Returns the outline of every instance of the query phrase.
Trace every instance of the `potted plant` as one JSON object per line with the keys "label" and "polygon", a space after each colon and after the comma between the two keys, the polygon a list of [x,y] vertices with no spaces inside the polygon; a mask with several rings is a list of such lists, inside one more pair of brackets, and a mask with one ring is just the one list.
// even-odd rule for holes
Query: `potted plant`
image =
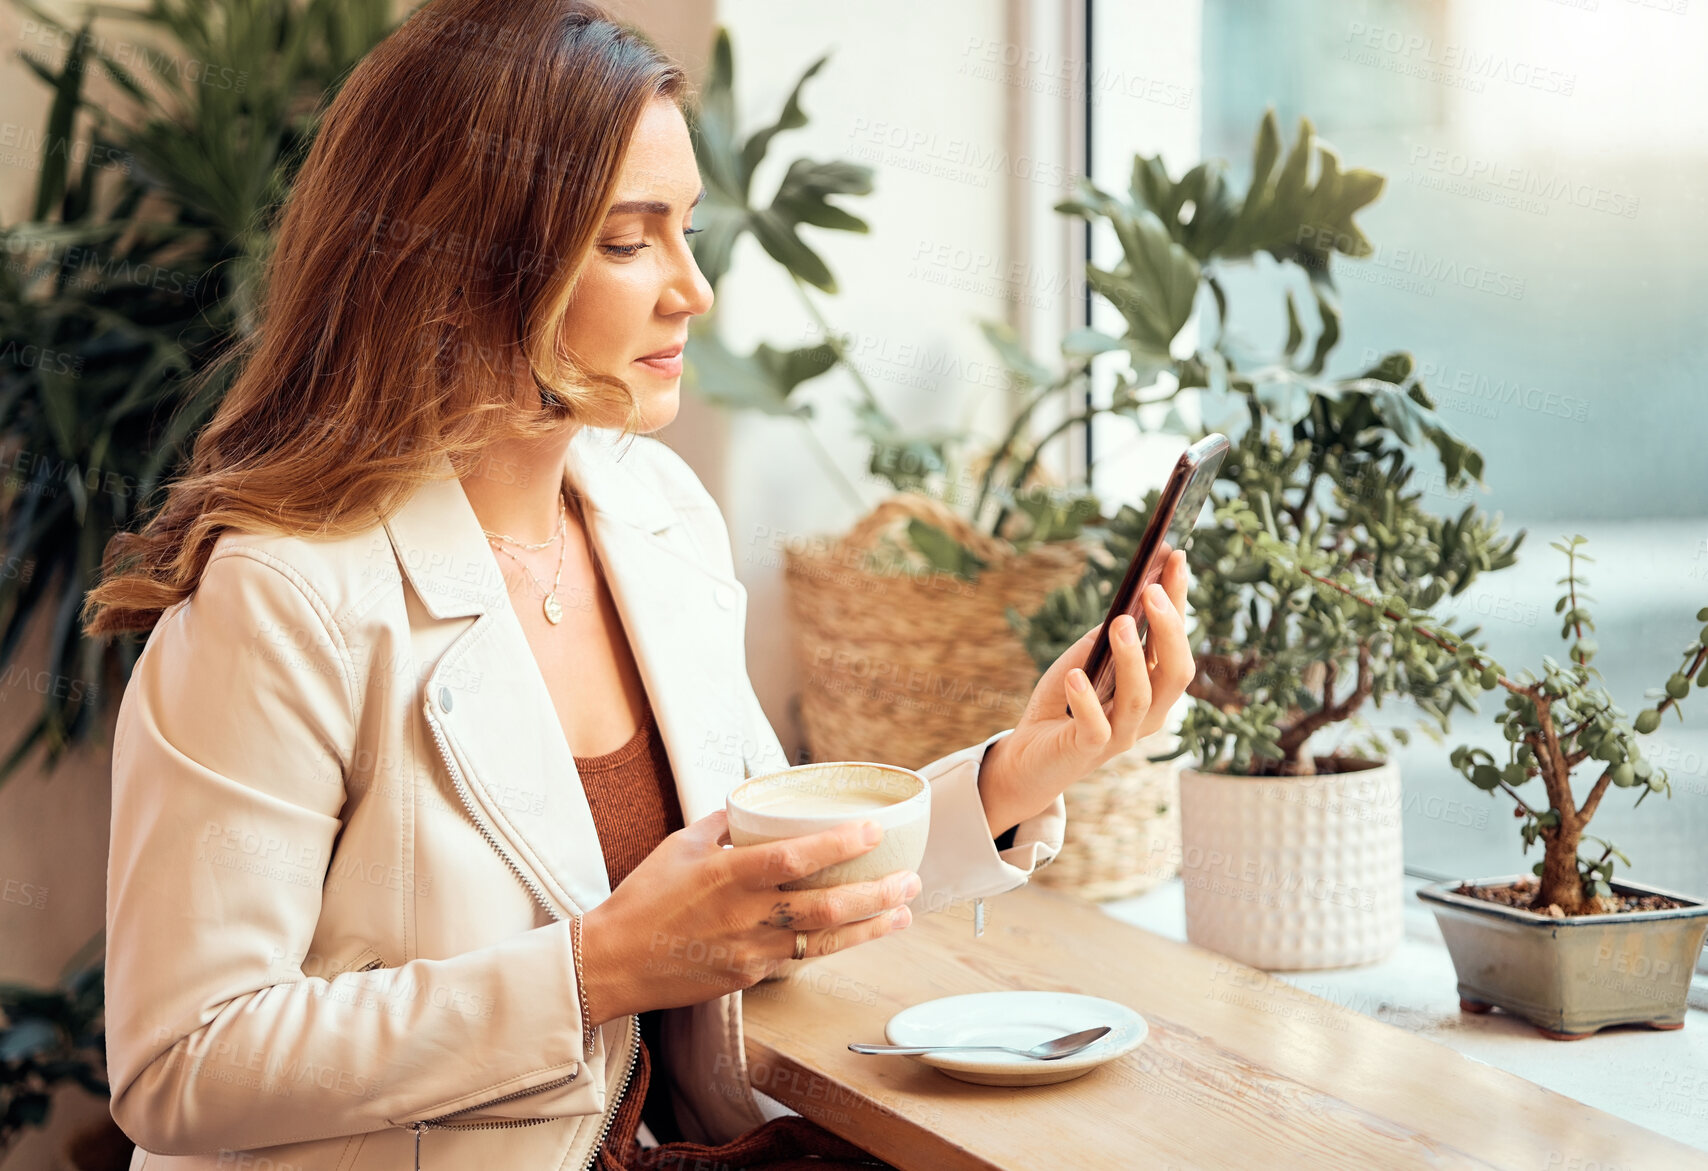
{"label": "potted plant", "polygon": [[[1515,678],[1469,637],[1406,607],[1403,599],[1364,591],[1349,575],[1327,576],[1327,566],[1313,550],[1281,548],[1269,533],[1252,529],[1245,542],[1350,610],[1363,610],[1389,624],[1399,638],[1424,641],[1451,658],[1466,692],[1501,689],[1508,693],[1496,721],[1508,746],[1504,763],[1486,749],[1460,744],[1449,761],[1479,790],[1512,798],[1525,852],[1540,839],[1544,855],[1529,874],[1442,883],[1419,889],[1419,897],[1432,904],[1456,968],[1462,1008],[1480,1014],[1497,1006],[1526,1020],[1551,1039],[1578,1040],[1612,1024],[1641,1024],[1657,1029],[1682,1028],[1691,970],[1708,931],[1708,901],[1614,877],[1615,860],[1631,865],[1614,843],[1585,832],[1609,788],[1638,789],[1637,806],[1652,792],[1671,792],[1666,771],[1644,758],[1638,738],[1658,731],[1664,712],[1689,695],[1691,682],[1708,687],[1708,625],[1683,645],[1681,662],[1632,722],[1597,679],[1601,674],[1589,664],[1597,650],[1580,561],[1594,560],[1579,551],[1581,534],[1550,544],[1567,557],[1566,590],[1556,603],[1570,664],[1543,655],[1541,675],[1526,669]],[[1572,776],[1580,769],[1596,778],[1580,804],[1573,790]],[[1518,790],[1540,776],[1543,792],[1527,802]],[[1603,848],[1598,855],[1579,855],[1586,838]],[[1708,624],[1708,606],[1695,617]]]}
{"label": "potted plant", "polygon": [[[1508,693],[1495,721],[1509,745],[1503,761],[1483,748],[1460,745],[1450,761],[1476,788],[1511,798],[1526,852],[1540,839],[1543,855],[1530,874],[1433,884],[1417,892],[1433,909],[1455,966],[1462,1009],[1479,1014],[1500,1006],[1554,1039],[1578,1040],[1610,1025],[1639,1024],[1656,1029],[1682,1028],[1692,969],[1708,933],[1708,902],[1615,876],[1615,859],[1629,868],[1630,860],[1612,842],[1586,832],[1609,788],[1638,789],[1637,806],[1653,792],[1672,794],[1666,771],[1643,757],[1639,739],[1658,730],[1664,713],[1689,695],[1691,682],[1708,687],[1708,625],[1687,642],[1663,686],[1645,693],[1652,702],[1629,721],[1589,664],[1597,649],[1579,562],[1594,560],[1581,552],[1582,535],[1551,544],[1566,557],[1565,591],[1556,604],[1569,663],[1543,655],[1541,674],[1526,670],[1514,678],[1479,649],[1452,648],[1482,687]],[[1595,778],[1580,803],[1572,787],[1574,775]],[[1541,779],[1541,793],[1520,794],[1534,777]],[[1579,854],[1586,841],[1594,843],[1589,856]],[[1404,612],[1384,611],[1384,615],[1406,620]],[[1708,606],[1695,617],[1708,623]],[[1435,633],[1444,646],[1452,637]]]}
{"label": "potted plant", "polygon": [[[1181,840],[1178,862],[1184,885],[1190,941],[1270,970],[1337,967],[1376,961],[1391,952],[1402,934],[1401,780],[1381,735],[1363,717],[1390,695],[1407,695],[1445,732],[1455,705],[1474,710],[1468,668],[1426,638],[1409,637],[1367,609],[1320,591],[1293,563],[1308,556],[1321,572],[1367,583],[1408,612],[1421,611],[1468,586],[1480,573],[1510,566],[1524,533],[1503,541],[1497,525],[1468,508],[1456,518],[1440,519],[1423,508],[1402,443],[1384,428],[1371,429],[1372,407],[1364,391],[1342,385],[1338,396],[1313,392],[1313,406],[1285,438],[1248,429],[1225,460],[1210,523],[1200,527],[1188,552],[1197,665],[1177,754],[1191,753],[1197,764],[1180,772]],[[1142,509],[1126,508],[1111,524],[1110,557],[1075,591],[1056,595],[1032,628],[1060,632],[1042,640],[1041,657],[1102,612],[1156,501],[1153,490]],[[1367,732],[1360,743],[1322,752],[1321,739],[1358,728]],[[1405,727],[1388,733],[1404,744]]]}

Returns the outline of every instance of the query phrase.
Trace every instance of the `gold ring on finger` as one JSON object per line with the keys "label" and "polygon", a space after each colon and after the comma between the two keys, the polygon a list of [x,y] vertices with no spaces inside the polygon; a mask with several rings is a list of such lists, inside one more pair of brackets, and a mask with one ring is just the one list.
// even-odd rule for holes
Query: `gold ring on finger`
{"label": "gold ring on finger", "polygon": [[806,932],[801,930],[795,930],[795,937],[793,959],[798,961],[804,958],[806,954],[807,938]]}

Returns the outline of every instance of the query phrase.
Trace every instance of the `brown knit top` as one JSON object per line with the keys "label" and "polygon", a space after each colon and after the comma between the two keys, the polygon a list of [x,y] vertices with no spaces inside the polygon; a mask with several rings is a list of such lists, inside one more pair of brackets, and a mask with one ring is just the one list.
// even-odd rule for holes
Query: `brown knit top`
{"label": "brown knit top", "polygon": [[643,709],[639,727],[626,743],[611,752],[595,756],[574,758],[594,818],[612,890],[670,834],[684,825],[669,761],[649,703]]}

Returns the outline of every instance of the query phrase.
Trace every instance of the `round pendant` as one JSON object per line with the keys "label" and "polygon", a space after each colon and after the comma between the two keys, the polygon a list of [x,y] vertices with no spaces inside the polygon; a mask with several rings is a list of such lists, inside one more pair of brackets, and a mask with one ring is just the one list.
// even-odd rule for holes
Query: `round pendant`
{"label": "round pendant", "polygon": [[562,608],[556,594],[548,594],[545,598],[543,604],[544,613],[549,622],[555,625],[560,622],[562,615]]}

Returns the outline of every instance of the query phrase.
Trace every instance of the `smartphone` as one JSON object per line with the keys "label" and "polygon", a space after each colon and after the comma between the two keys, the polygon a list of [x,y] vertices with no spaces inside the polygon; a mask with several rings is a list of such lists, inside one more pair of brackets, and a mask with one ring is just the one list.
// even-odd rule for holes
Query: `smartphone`
{"label": "smartphone", "polygon": [[1172,551],[1189,547],[1191,534],[1230,445],[1225,435],[1213,432],[1191,445],[1178,459],[1161,494],[1125,576],[1113,599],[1083,669],[1102,704],[1110,703],[1115,691],[1115,667],[1110,644],[1112,624],[1119,615],[1129,612],[1136,621],[1139,640],[1143,646],[1148,626],[1141,599],[1144,588],[1158,581]]}

